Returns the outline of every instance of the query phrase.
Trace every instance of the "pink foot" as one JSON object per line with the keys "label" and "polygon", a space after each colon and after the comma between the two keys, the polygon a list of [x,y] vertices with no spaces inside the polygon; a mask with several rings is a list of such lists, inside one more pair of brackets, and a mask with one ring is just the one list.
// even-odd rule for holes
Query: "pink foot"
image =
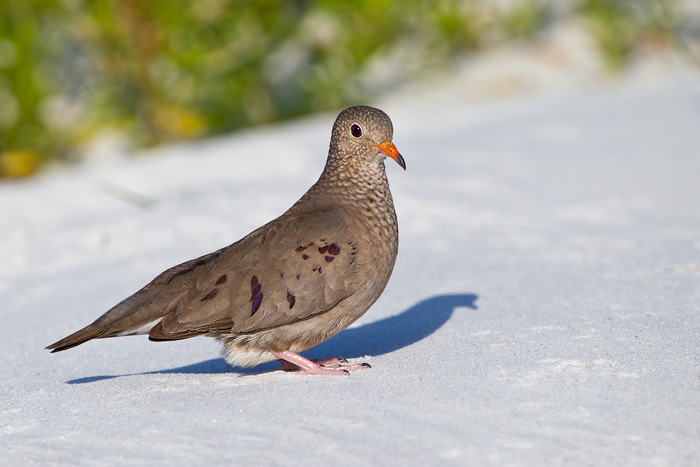
{"label": "pink foot", "polygon": [[334,357],[322,360],[312,360],[312,362],[325,366],[334,365],[346,364],[348,363],[347,359],[343,358],[335,357]]}
{"label": "pink foot", "polygon": [[296,370],[299,375],[319,374],[328,375],[343,375],[353,371],[367,368],[371,368],[369,364],[365,363],[349,365],[340,365],[348,361],[344,359],[336,358],[332,358],[315,362],[307,359],[291,351],[283,351],[281,352],[271,351],[279,360],[282,365],[282,369],[286,371],[292,371]]}

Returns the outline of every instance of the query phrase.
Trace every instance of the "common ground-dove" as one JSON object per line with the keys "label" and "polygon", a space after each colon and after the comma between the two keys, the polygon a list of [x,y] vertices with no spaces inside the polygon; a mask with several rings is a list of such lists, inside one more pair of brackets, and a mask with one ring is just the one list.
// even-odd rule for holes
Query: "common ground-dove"
{"label": "common ground-dove", "polygon": [[388,116],[376,107],[356,106],[342,111],[335,121],[326,165],[318,181],[285,213],[230,246],[166,270],[145,287],[112,308],[90,325],[47,347],[55,352],[69,349],[92,339],[141,334],[148,334],[151,341],[179,340],[205,334],[224,342],[223,355],[231,365],[251,366],[278,359],[286,370],[297,370],[299,374],[340,374],[370,366],[366,364],[343,365],[344,359],[334,358],[318,362],[311,361],[297,354],[340,332],[361,317],[382,293],[393,270],[398,248],[398,225],[384,166],[384,157],[389,156],[405,169],[405,162],[392,142],[393,128]]}

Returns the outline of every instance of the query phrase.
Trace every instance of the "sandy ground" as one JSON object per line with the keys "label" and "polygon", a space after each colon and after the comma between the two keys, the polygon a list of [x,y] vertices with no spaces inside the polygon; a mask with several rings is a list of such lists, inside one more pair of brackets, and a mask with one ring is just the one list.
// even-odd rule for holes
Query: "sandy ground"
{"label": "sandy ground", "polygon": [[144,336],[94,341],[54,356],[42,348],[88,323],[168,267],[227,245],[284,211],[315,181],[323,165],[334,115],[329,114],[198,143],[165,148],[144,157],[93,162],[22,181],[0,183],[0,356],[0,449],[4,465],[583,465],[700,466],[700,87],[696,78],[677,72],[477,102],[449,86],[425,94],[388,98],[379,104],[394,120],[396,143],[408,163],[405,173],[391,161],[387,168],[400,221],[400,255],[391,281],[383,297],[356,325],[306,353],[311,358],[337,355],[371,363],[373,368],[347,377],[303,377],[276,371],[276,363],[250,369],[230,368],[218,355],[218,343],[203,337],[175,343],[150,343]]}

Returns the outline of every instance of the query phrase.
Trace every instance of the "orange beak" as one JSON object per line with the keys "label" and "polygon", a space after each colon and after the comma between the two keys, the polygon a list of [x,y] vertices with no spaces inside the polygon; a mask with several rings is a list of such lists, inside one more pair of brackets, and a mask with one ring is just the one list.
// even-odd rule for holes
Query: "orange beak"
{"label": "orange beak", "polygon": [[405,162],[403,158],[395,146],[392,142],[384,142],[380,144],[376,144],[386,155],[394,160],[406,171],[406,166]]}

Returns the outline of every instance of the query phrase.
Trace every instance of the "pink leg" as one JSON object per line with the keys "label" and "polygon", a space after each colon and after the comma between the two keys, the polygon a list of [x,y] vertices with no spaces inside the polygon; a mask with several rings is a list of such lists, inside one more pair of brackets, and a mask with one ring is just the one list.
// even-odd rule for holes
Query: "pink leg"
{"label": "pink leg", "polygon": [[[297,374],[301,375],[314,374],[340,375],[347,374],[351,371],[367,368],[371,368],[369,364],[365,363],[349,365],[344,366],[339,364],[345,359],[333,358],[318,362],[314,362],[288,350],[280,352],[272,351],[273,354],[279,359],[282,364],[282,370],[289,371],[296,367],[298,370]],[[324,366],[324,364],[331,364],[331,366]]]}
{"label": "pink leg", "polygon": [[287,372],[296,372],[300,370],[301,369],[297,366],[287,361],[280,358],[278,360],[281,365],[280,371],[281,370]]}

